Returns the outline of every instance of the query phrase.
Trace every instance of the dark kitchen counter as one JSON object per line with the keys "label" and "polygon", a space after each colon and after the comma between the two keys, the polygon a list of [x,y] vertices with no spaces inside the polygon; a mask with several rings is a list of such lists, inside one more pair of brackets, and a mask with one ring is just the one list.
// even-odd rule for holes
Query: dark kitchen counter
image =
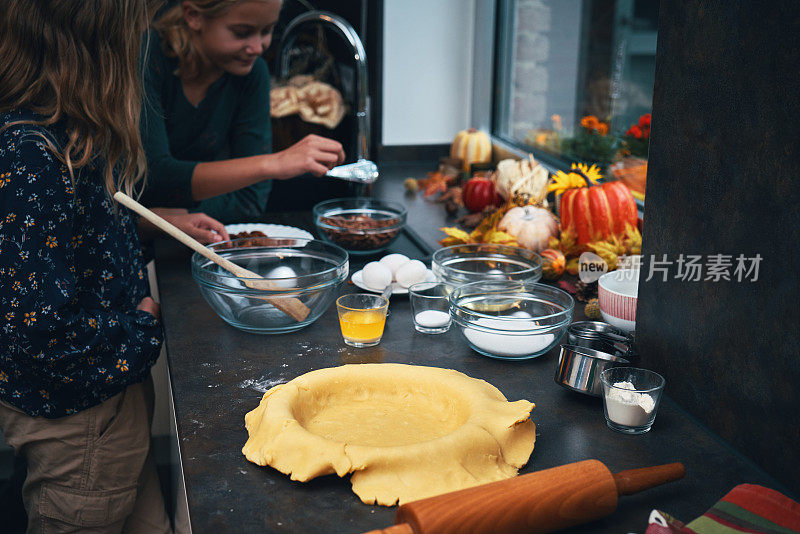
{"label": "dark kitchen counter", "polygon": [[[532,416],[537,426],[537,439],[532,457],[522,473],[591,458],[599,459],[614,471],[678,461],[685,463],[687,478],[634,496],[621,497],[617,512],[606,519],[575,529],[579,532],[644,532],[650,511],[655,507],[687,521],[701,514],[733,486],[746,481],[785,491],[779,484],[693,419],[669,395],[670,381],[677,378],[667,376],[666,392],[651,433],[631,437],[613,432],[605,424],[601,401],[564,390],[553,382],[557,350],[531,361],[509,362],[488,359],[470,350],[455,328],[443,335],[422,335],[412,328],[408,298],[393,296],[383,341],[376,348],[356,349],[343,345],[334,305],[316,323],[295,333],[265,337],[239,331],[225,324],[204,301],[191,276],[188,248],[166,239],[156,241],[156,265],[182,466],[192,529],[195,533],[331,532],[356,534],[392,524],[396,508],[363,505],[351,490],[349,480],[327,475],[307,483],[294,482],[278,471],[249,463],[240,451],[247,438],[243,415],[257,406],[265,389],[315,369],[345,364],[392,362],[452,368],[494,384],[511,400],[527,399],[537,404]],[[441,206],[403,192],[402,180],[408,176],[423,176],[430,166],[384,166],[373,195],[402,201],[408,205],[411,234],[403,237],[392,250],[425,258],[435,246],[439,227],[449,223]],[[268,222],[298,226],[314,232],[310,213],[275,213]],[[365,262],[351,258],[351,273]],[[342,294],[358,290],[347,282],[341,289]],[[643,355],[641,365],[647,367],[647,355]]]}

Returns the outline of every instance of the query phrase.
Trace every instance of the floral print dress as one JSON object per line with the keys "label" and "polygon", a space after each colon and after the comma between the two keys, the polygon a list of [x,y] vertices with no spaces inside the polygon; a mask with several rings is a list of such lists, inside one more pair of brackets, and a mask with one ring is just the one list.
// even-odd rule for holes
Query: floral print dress
{"label": "floral print dress", "polygon": [[[0,399],[33,416],[53,418],[71,414],[97,404],[145,378],[159,354],[162,338],[161,325],[151,314],[134,309],[149,291],[134,217],[124,207],[115,207],[105,188],[102,165],[77,169],[73,181],[66,166],[48,148],[43,135],[57,145],[64,137],[63,126],[12,125],[0,131],[0,310],[3,320],[0,332]],[[16,121],[42,119],[29,111],[19,110],[0,114],[0,127]]]}

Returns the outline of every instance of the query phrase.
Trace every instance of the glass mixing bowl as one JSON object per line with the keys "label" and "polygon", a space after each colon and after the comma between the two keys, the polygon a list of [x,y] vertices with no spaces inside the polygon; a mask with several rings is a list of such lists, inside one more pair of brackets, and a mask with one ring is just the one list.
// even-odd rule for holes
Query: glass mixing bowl
{"label": "glass mixing bowl", "polygon": [[574,304],[572,297],[566,292],[548,285],[530,282],[502,281],[481,281],[463,285],[450,292],[449,299],[450,314],[472,349],[488,357],[507,360],[520,360],[534,358],[547,352],[558,344],[572,320]]}
{"label": "glass mixing bowl", "polygon": [[353,255],[373,254],[384,250],[396,240],[406,223],[407,211],[404,206],[396,202],[361,197],[332,199],[314,205],[313,212],[315,224],[319,235],[325,240],[340,246]]}
{"label": "glass mixing bowl", "polygon": [[438,280],[452,289],[464,284],[478,281],[501,280],[537,282],[542,277],[542,257],[536,253],[516,246],[488,244],[468,244],[447,247],[437,250],[432,257],[432,270]]}
{"label": "glass mixing bowl", "polygon": [[[314,239],[282,237],[258,246],[244,246],[248,240],[242,239],[213,244],[208,247],[224,258],[261,276],[274,284],[275,290],[256,289],[246,286],[245,280],[236,276],[199,254],[194,252],[191,260],[192,274],[205,300],[224,321],[237,328],[249,332],[263,334],[278,334],[298,330],[314,322],[328,307],[338,294],[338,290],[349,274],[348,253],[338,246]],[[296,298],[309,309],[308,315],[299,322],[270,303],[281,298]]]}

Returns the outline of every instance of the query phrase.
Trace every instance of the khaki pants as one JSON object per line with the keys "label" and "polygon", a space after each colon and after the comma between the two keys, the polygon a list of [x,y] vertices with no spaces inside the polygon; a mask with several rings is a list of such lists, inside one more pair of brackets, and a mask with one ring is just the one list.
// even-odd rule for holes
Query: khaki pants
{"label": "khaki pants", "polygon": [[0,402],[0,425],[7,441],[28,463],[28,472],[23,488],[23,500],[29,516],[27,533],[171,533],[150,448],[150,425],[153,407],[153,382],[149,378],[145,383],[131,385],[124,391],[100,404],[75,414],[56,419],[32,417],[5,403]]}

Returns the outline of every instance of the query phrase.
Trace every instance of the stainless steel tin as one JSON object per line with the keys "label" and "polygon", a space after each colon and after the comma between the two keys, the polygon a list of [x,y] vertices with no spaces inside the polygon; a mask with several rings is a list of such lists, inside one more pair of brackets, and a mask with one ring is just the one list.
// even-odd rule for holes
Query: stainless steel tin
{"label": "stainless steel tin", "polygon": [[575,321],[570,327],[570,331],[577,333],[584,333],[588,335],[610,334],[612,336],[626,337],[626,335],[619,329],[609,324],[598,321]]}
{"label": "stainless steel tin", "polygon": [[625,358],[629,355],[633,343],[631,338],[626,335],[620,330],[606,323],[595,321],[580,321],[571,324],[567,332],[567,338],[570,344],[588,348]]}
{"label": "stainless steel tin", "polygon": [[629,361],[624,358],[589,348],[573,345],[561,345],[557,369],[554,378],[556,383],[568,389],[593,396],[599,397],[602,395],[601,372],[609,368],[630,365]]}

